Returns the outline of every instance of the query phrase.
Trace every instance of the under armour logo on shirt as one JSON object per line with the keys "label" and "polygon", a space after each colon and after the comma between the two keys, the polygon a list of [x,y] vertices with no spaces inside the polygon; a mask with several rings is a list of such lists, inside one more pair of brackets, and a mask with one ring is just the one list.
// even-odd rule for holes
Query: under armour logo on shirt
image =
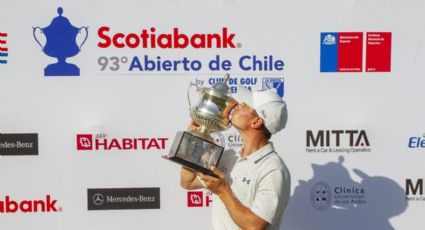
{"label": "under armour logo on shirt", "polygon": [[264,118],[267,118],[267,114],[266,114],[265,110],[261,110],[261,112]]}
{"label": "under armour logo on shirt", "polygon": [[246,179],[246,178],[245,176],[242,180],[242,182],[243,182],[249,185],[250,181],[250,179]]}

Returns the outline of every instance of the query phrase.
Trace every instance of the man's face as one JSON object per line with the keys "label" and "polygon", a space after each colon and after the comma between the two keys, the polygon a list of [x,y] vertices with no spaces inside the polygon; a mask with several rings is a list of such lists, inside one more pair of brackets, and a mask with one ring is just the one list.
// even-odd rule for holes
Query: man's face
{"label": "man's face", "polygon": [[239,104],[233,109],[231,122],[234,127],[240,130],[244,130],[252,126],[256,119],[260,118],[255,110],[255,109],[244,103],[240,103],[242,104]]}

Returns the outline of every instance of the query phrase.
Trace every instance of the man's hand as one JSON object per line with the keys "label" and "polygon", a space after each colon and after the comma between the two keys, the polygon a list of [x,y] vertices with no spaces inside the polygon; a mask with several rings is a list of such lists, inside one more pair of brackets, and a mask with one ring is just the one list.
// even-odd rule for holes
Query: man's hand
{"label": "man's hand", "polygon": [[235,224],[244,229],[258,229],[262,230],[266,229],[269,223],[254,213],[247,207],[240,203],[238,199],[234,196],[229,185],[228,186],[226,175],[222,171],[215,167],[210,168],[217,176],[217,177],[207,175],[200,173],[196,173],[204,183],[207,189],[218,196],[226,207],[226,208]]}
{"label": "man's hand", "polygon": [[219,196],[227,192],[230,192],[230,188],[227,182],[227,179],[225,173],[221,171],[221,170],[214,166],[211,167],[212,172],[218,176],[216,177],[212,177],[214,176],[207,175],[200,173],[197,174],[200,178],[205,184],[206,188],[210,190],[213,193]]}
{"label": "man's hand", "polygon": [[196,177],[196,172],[192,169],[191,169],[184,166],[181,169],[180,183],[181,187],[182,187],[189,190],[198,189],[203,187],[202,185]]}
{"label": "man's hand", "polygon": [[199,125],[198,125],[193,121],[192,120],[188,127],[189,130],[197,130],[199,127]]}

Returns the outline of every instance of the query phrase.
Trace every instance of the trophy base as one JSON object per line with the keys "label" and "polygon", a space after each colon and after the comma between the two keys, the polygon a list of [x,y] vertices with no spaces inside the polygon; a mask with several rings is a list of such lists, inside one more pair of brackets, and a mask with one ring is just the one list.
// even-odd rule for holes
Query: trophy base
{"label": "trophy base", "polygon": [[220,160],[224,150],[224,148],[214,143],[210,140],[207,140],[188,131],[184,131],[182,132],[178,132],[174,140],[169,153],[165,158],[192,169],[209,175],[216,176],[210,169],[213,166],[217,166]]}
{"label": "trophy base", "polygon": [[76,65],[68,63],[63,62],[59,62],[57,63],[48,65],[44,70],[44,75],[47,76],[79,76],[80,74],[80,70]]}

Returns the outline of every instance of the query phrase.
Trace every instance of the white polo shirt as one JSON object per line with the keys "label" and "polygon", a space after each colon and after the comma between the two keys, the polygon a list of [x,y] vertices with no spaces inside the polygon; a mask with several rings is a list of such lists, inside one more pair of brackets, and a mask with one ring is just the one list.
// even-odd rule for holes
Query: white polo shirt
{"label": "white polo shirt", "polygon": [[[226,173],[229,184],[233,193],[242,204],[247,207],[254,213],[266,221],[270,224],[268,229],[279,229],[281,223],[283,212],[288,203],[290,192],[290,173],[284,162],[274,150],[273,144],[270,143],[246,157],[241,157],[242,148],[237,151],[231,150],[226,150],[223,154],[219,164],[219,168]],[[213,230],[235,229],[240,228],[234,223],[221,200],[215,194],[213,200],[212,214]]]}

